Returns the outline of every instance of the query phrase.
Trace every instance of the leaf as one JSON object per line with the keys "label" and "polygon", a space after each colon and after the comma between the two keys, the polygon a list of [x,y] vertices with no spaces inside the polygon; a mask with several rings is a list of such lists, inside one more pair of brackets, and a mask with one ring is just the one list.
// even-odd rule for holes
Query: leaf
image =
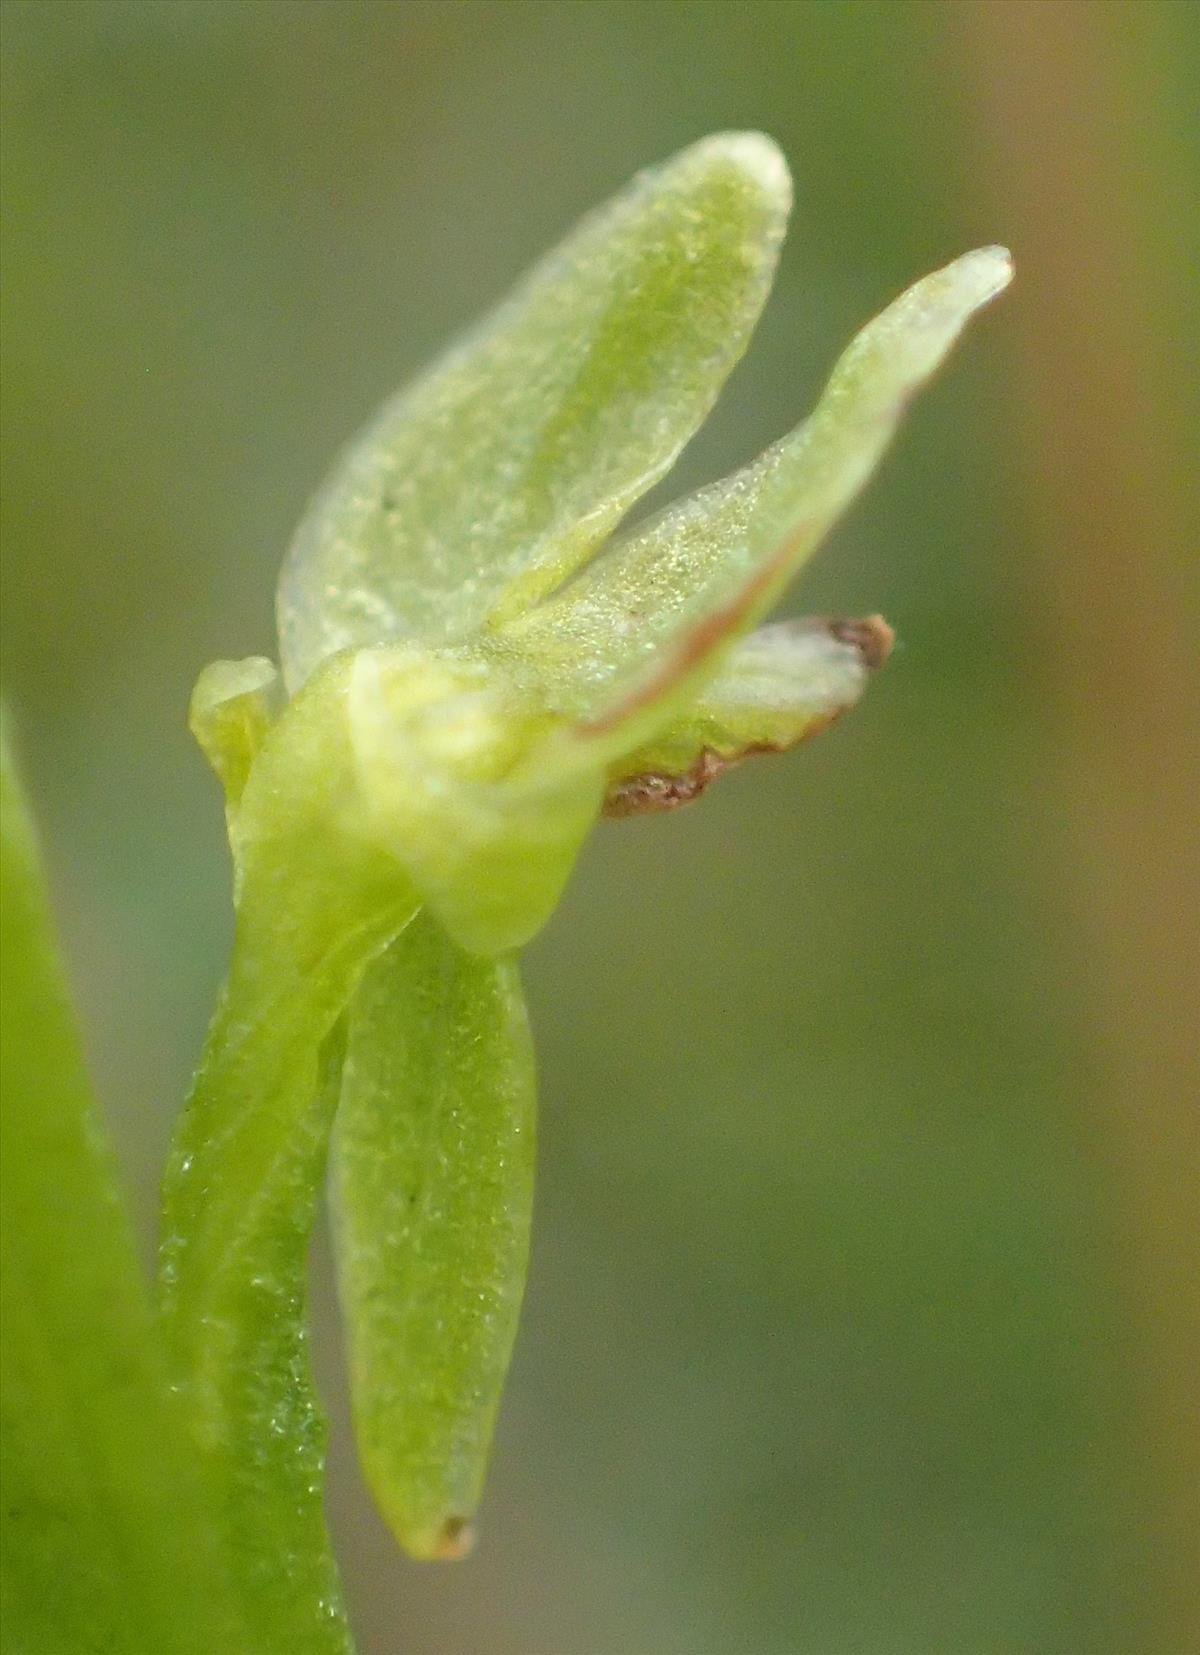
{"label": "leaf", "polygon": [[533,1191],[535,1086],[532,1048],[515,960],[473,958],[455,946],[434,919],[423,914],[369,967],[348,1014],[347,1048],[331,1157],[333,1231],[348,1349],[356,1436],[363,1469],[380,1509],[402,1545],[418,1559],[462,1555],[480,1496],[497,1408],[515,1334],[525,1276]]}
{"label": "leaf", "polygon": [[357,833],[354,779],[347,750],[344,689],[347,662],[334,662],[268,730],[237,805],[235,838],[239,878],[234,957],[189,1103],[178,1126],[165,1181],[161,1273],[161,1321],[174,1379],[223,1504],[223,1541],[255,1647],[298,1655],[331,1655],[349,1648],[343,1610],[322,1512],[324,1428],[309,1374],[305,1317],[305,1260],[336,1100],[338,1049],[329,1039],[368,962],[408,923],[417,906],[410,881],[392,857]]}
{"label": "leaf", "polygon": [[3,1098],[0,1120],[0,1303],[4,1330],[0,1368],[3,1492],[3,1619],[6,1647],[15,1655],[82,1655],[86,1652],[191,1655],[246,1648],[215,1546],[215,1520],[183,1422],[169,1394],[132,1242],[92,1102],[56,949],[33,830],[4,741],[2,791],[2,992],[0,998]]}
{"label": "leaf", "polygon": [[795,619],[760,628],[734,645],[716,674],[693,704],[646,746],[625,757],[611,771],[604,809],[608,816],[622,816],[675,808],[694,799],[720,774],[751,756],[786,751],[819,733],[859,701],[871,673],[886,659],[892,645],[892,631],[879,616],[856,620]]}
{"label": "leaf", "polygon": [[769,290],[791,198],[786,165],[772,141],[755,132],[711,136],[645,174],[578,227],[477,330],[386,407],[347,452],[302,522],[281,575],[278,614],[285,679],[294,690],[329,653],[413,636],[431,642],[459,639],[548,593],[602,541],[634,502],[662,476],[705,417],[728,373],[742,354]]}
{"label": "leaf", "polygon": [[514,654],[543,682],[550,703],[579,722],[580,763],[590,763],[598,751],[614,759],[653,736],[717,668],[723,651],[767,610],[866,481],[884,453],[911,397],[939,366],[972,314],[1004,288],[1011,277],[1011,260],[1001,248],[983,248],[918,282],[862,330],[839,360],[815,413],[743,471],[668,508],[604,553],[562,592],[506,626],[493,647],[501,659]]}

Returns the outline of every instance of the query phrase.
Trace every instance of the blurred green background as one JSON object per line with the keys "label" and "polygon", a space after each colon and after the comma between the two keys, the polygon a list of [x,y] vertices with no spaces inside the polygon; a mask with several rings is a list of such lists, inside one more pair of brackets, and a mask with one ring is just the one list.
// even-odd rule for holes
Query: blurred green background
{"label": "blurred green background", "polygon": [[917,410],[877,483],[788,602],[794,610],[885,611],[903,643],[862,710],[809,751],[734,774],[693,811],[601,829],[527,969],[544,1079],[540,1204],[529,1296],[476,1556],[457,1569],[400,1560],[358,1485],[347,1435],[324,1250],[316,1260],[320,1366],[336,1423],[330,1503],[364,1655],[1183,1655],[1198,1648],[1196,1368],[1196,692],[1197,152],[1198,13],[1176,0],[1000,0],[774,3],[64,3],[4,6],[5,324],[4,649],[94,1067],[150,1249],[156,1176],[229,946],[228,880],[218,794],[183,726],[191,680],[209,658],[271,650],[273,576],[299,510],[343,438],[574,219],[640,166],[722,126],[760,126],[781,141],[798,179],[794,231],[758,342],[671,482],[674,491],[737,465],[798,418],[851,330],[914,277],[980,241],[1012,245],[1019,277]]}

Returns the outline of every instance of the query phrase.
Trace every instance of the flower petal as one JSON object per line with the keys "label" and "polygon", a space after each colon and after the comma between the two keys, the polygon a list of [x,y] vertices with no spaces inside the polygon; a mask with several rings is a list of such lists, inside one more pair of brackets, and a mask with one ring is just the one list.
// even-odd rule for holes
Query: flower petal
{"label": "flower petal", "polygon": [[[583,841],[600,810],[604,786],[603,769],[593,755],[562,753],[566,725],[491,662],[394,645],[349,656],[347,723],[356,777],[351,807],[359,831],[389,852],[408,872],[421,896],[460,948],[493,956],[523,946],[540,928],[556,904]],[[546,753],[552,760],[528,767],[536,774],[515,779],[529,755]]]}
{"label": "flower petal", "polygon": [[871,674],[887,658],[893,639],[892,631],[879,616],[856,620],[806,619],[780,622],[757,630],[734,645],[717,673],[690,709],[647,744],[612,768],[605,800],[605,814],[618,817],[676,808],[695,799],[717,776],[751,756],[783,752],[816,735],[859,701]]}
{"label": "flower petal", "polygon": [[415,636],[434,642],[462,637],[550,591],[598,545],[635,501],[661,477],[706,415],[730,369],[741,356],[769,290],[791,197],[787,167],[773,142],[758,133],[709,137],[644,175],[577,228],[484,324],[384,409],[343,458],[298,531],[281,576],[278,607],[284,675],[293,690],[323,657],[344,648]]}
{"label": "flower petal", "polygon": [[494,645],[538,675],[552,704],[578,721],[580,737],[613,759],[645,741],[715,669],[722,649],[766,611],[864,484],[884,452],[911,397],[938,367],[973,313],[1008,285],[1012,263],[1004,248],[973,251],[919,282],[862,330],[838,362],[814,414],[748,468],[668,508],[597,560],[562,592],[504,629]]}

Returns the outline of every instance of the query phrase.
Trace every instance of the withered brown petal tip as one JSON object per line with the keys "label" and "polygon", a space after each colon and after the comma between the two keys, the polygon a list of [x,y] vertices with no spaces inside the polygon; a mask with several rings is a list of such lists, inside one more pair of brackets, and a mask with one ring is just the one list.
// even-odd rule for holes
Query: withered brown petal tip
{"label": "withered brown petal tip", "polygon": [[442,1530],[437,1548],[433,1554],[436,1561],[457,1561],[463,1559],[472,1551],[475,1541],[475,1529],[467,1518],[454,1517],[447,1520]]}
{"label": "withered brown petal tip", "polygon": [[857,649],[866,667],[872,671],[877,670],[888,658],[895,643],[895,632],[881,615],[856,618],[839,618],[828,622],[828,630],[833,637]]}
{"label": "withered brown petal tip", "polygon": [[[674,810],[697,799],[718,775],[752,757],[782,750],[770,743],[752,743],[733,753],[722,755],[705,746],[691,767],[682,773],[646,772],[630,776],[610,784],[602,812],[606,817],[617,818]],[[805,735],[816,733],[829,720],[824,720],[814,725]]]}

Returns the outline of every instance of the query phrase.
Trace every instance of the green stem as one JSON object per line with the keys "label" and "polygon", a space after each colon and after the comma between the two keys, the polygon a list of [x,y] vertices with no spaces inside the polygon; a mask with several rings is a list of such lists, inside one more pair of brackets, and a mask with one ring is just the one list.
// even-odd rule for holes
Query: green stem
{"label": "green stem", "polygon": [[305,1307],[307,1251],[337,1094],[341,1054],[332,1034],[367,964],[407,924],[415,909],[410,887],[392,859],[358,839],[342,814],[349,793],[347,776],[337,762],[339,705],[335,692],[298,701],[271,732],[236,811],[239,890],[234,958],[188,1105],[181,1118],[165,1179],[161,1271],[161,1321],[172,1375],[221,1498],[221,1537],[256,1651],[337,1655],[351,1647],[322,1509],[325,1428],[310,1375]]}

